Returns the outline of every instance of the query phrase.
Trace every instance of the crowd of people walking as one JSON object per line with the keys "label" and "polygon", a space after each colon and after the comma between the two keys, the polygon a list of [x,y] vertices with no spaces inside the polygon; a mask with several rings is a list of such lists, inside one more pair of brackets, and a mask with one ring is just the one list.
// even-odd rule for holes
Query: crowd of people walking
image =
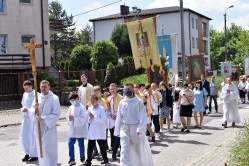
{"label": "crowd of people walking", "polygon": [[[193,115],[195,123],[194,128],[202,128],[205,114],[212,114],[212,99],[214,102],[214,107],[216,114],[218,110],[217,98],[221,98],[223,102],[223,121],[222,126],[227,127],[227,123],[231,122],[233,126],[240,121],[238,112],[237,99],[239,94],[242,103],[246,102],[246,94],[249,101],[249,78],[246,82],[246,77],[241,77],[237,87],[232,82],[230,78],[225,78],[220,87],[220,94],[218,90],[219,87],[213,75],[210,82],[207,81],[204,75],[190,88],[189,84],[179,77],[174,86],[161,81],[158,86],[156,83],[134,85],[128,82],[124,86],[123,93],[119,95],[117,85],[113,83],[109,85],[108,92],[101,93],[101,87],[97,86],[93,86],[87,82],[87,76],[83,74],[81,78],[82,83],[77,92],[71,92],[69,96],[69,100],[71,104],[67,111],[66,118],[68,125],[68,142],[69,166],[76,164],[74,152],[74,143],[78,142],[80,154],[80,165],[90,166],[94,158],[99,155],[99,150],[103,160],[101,164],[108,164],[107,151],[111,152],[114,160],[120,157],[120,166],[127,166],[139,165],[148,166],[153,166],[153,161],[148,141],[154,142],[160,138],[160,134],[166,132],[172,132],[172,129],[180,129],[180,131],[190,133],[191,119]],[[50,83],[45,80],[40,83],[41,92],[38,96],[38,105],[35,101],[34,89],[33,91],[31,81],[25,81],[23,85],[25,92],[23,96],[21,109],[23,121],[21,126],[20,139],[25,156],[21,161],[32,161],[39,160],[40,166],[56,166],[58,161],[58,144],[56,124],[59,119],[60,113],[60,105],[58,97],[50,91]],[[41,128],[43,157],[40,156],[39,138],[36,121],[38,121]],[[35,115],[36,108],[40,111],[40,116]],[[88,140],[87,149],[83,144],[86,139]],[[106,141],[110,135],[110,141]],[[88,153],[85,155],[85,148]],[[163,124],[167,124],[165,128]]]}

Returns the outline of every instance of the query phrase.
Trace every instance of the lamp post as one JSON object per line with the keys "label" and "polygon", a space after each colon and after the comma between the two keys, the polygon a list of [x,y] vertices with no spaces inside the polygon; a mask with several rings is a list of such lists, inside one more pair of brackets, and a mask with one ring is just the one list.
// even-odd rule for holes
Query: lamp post
{"label": "lamp post", "polygon": [[225,34],[225,61],[226,63],[228,59],[227,58],[227,41],[226,28],[226,10],[230,8],[231,8],[235,7],[232,5],[231,6],[225,9],[224,20],[224,22],[225,26],[224,24]]}

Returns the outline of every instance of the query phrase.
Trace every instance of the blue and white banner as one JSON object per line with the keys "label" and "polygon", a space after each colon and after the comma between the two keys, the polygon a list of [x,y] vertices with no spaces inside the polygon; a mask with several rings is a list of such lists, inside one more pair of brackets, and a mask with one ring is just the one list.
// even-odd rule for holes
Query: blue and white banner
{"label": "blue and white banner", "polygon": [[168,63],[168,72],[171,72],[178,73],[178,61],[177,50],[177,46],[176,35],[159,35],[161,36],[157,36],[157,41],[159,53],[161,58],[166,58]]}
{"label": "blue and white banner", "polygon": [[221,63],[221,74],[224,76],[230,76],[232,72],[232,64],[228,62],[223,62],[225,63]]}

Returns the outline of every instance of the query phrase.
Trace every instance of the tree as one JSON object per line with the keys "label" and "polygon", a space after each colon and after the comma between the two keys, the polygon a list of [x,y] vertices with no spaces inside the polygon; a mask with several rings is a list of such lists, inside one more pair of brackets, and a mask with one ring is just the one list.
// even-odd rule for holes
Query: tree
{"label": "tree", "polygon": [[[248,31],[244,29],[240,26],[238,26],[233,23],[228,29],[227,27],[227,49],[228,61],[231,61],[233,65],[236,65],[243,64],[246,56],[248,55],[249,51],[249,45],[248,47],[249,39],[249,31]],[[211,52],[210,53],[211,61],[211,65],[212,69],[216,69],[220,70],[220,62],[224,62],[225,58],[225,40],[224,32],[215,30],[213,27],[210,27],[210,48]]]}
{"label": "tree", "polygon": [[86,45],[91,45],[93,44],[92,39],[93,31],[92,27],[88,24],[84,27],[82,27],[82,29],[80,31],[76,32],[75,36],[77,44],[83,45],[88,44]]}
{"label": "tree", "polygon": [[89,63],[90,61],[90,56],[92,51],[92,47],[85,45],[77,45],[73,50],[70,56],[70,69],[75,71],[89,69],[87,70],[91,69],[91,63]]}
{"label": "tree", "polygon": [[118,51],[119,55],[123,56],[132,55],[131,45],[130,42],[129,38],[128,29],[126,25],[124,23],[123,25],[117,24],[113,31],[112,32],[110,40],[118,47]]}
{"label": "tree", "polygon": [[91,55],[92,69],[96,70],[101,69],[106,69],[108,63],[111,62],[114,66],[118,64],[118,48],[112,42],[108,41],[100,41],[96,43],[95,43],[93,47],[93,50]]}
{"label": "tree", "polygon": [[66,11],[62,7],[61,3],[57,0],[53,1],[51,1],[49,5],[49,19],[62,20],[62,24],[63,30],[59,33],[50,35],[50,42],[51,48],[53,51],[55,59],[58,59],[60,56],[60,59],[69,58],[70,53],[71,53],[73,48],[74,48],[76,41],[75,36],[74,38],[75,30],[75,22],[73,21],[73,17],[72,15],[68,16]]}

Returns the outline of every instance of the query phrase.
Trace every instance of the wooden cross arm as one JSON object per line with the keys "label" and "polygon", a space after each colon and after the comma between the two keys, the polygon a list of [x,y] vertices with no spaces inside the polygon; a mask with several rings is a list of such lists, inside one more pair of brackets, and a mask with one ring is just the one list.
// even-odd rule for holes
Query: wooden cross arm
{"label": "wooden cross arm", "polygon": [[30,39],[30,44],[27,44],[23,46],[24,51],[25,50],[28,50],[29,52],[33,49],[40,48],[42,47],[42,44],[35,44],[33,38]]}

